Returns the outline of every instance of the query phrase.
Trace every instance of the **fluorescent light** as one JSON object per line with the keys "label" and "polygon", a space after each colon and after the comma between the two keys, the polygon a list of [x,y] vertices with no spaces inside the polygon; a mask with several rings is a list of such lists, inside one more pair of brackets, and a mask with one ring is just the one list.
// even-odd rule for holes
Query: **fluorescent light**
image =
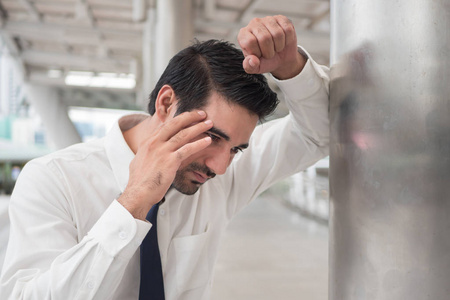
{"label": "fluorescent light", "polygon": [[134,88],[136,83],[134,79],[130,78],[110,78],[108,83],[107,83],[106,87],[115,88],[130,89]]}
{"label": "fluorescent light", "polygon": [[60,78],[62,75],[62,71],[57,69],[50,69],[49,71],[48,69],[47,76],[50,78]]}
{"label": "fluorescent light", "polygon": [[86,76],[74,75],[67,75],[65,79],[65,81],[66,85],[81,86],[88,86],[91,80],[91,77]]}
{"label": "fluorescent light", "polygon": [[128,89],[132,89],[136,86],[136,82],[134,74],[130,74],[120,73],[121,74],[106,72],[101,72],[96,75],[92,72],[76,71],[69,71],[65,79],[65,83],[68,85],[80,86],[101,87],[109,88]]}

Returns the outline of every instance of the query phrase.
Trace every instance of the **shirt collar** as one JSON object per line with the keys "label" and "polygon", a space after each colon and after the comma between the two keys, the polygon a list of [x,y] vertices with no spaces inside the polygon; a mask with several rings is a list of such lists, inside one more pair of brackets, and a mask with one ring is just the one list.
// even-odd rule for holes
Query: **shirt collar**
{"label": "shirt collar", "polygon": [[129,175],[129,166],[135,155],[126,142],[124,138],[122,130],[126,130],[140,123],[147,115],[139,114],[135,114],[122,117],[115,123],[105,137],[105,150],[109,161],[117,184],[121,192],[123,192],[128,183]]}

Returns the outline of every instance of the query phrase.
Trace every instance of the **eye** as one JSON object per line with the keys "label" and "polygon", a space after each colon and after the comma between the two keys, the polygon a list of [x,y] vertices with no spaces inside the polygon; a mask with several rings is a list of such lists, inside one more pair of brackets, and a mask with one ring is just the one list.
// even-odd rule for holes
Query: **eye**
{"label": "eye", "polygon": [[239,147],[235,147],[231,149],[231,152],[234,154],[236,154],[243,151],[243,149]]}
{"label": "eye", "polygon": [[217,136],[208,132],[205,132],[205,134],[211,138],[212,142],[218,142],[220,139],[221,138]]}

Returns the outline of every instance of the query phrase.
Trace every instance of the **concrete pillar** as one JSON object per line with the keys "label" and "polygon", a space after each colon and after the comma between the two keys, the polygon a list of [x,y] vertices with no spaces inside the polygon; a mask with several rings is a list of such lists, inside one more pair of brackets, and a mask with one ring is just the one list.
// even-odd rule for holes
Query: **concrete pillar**
{"label": "concrete pillar", "polygon": [[60,149],[82,141],[74,125],[69,118],[66,105],[61,100],[56,90],[52,87],[42,86],[31,84],[27,84],[26,89],[27,98],[33,106],[40,116],[47,133],[54,146],[59,149]]}
{"label": "concrete pillar", "polygon": [[157,14],[155,41],[155,54],[154,58],[155,66],[155,77],[157,81],[163,72],[171,58],[179,51],[188,46],[194,37],[194,16],[192,0],[157,0]]}
{"label": "concrete pillar", "polygon": [[450,58],[450,6],[448,0],[395,0],[333,0],[331,12],[332,31],[331,42],[332,79],[331,84],[331,134],[330,177],[331,194],[330,213],[330,300],[448,300],[450,293]]}
{"label": "concrete pillar", "polygon": [[141,92],[137,94],[137,105],[145,110],[147,109],[148,97],[156,83],[155,72],[156,74],[155,67],[153,61],[155,54],[154,47],[155,49],[155,33],[156,13],[155,9],[149,9],[147,12],[147,16],[143,33],[142,63],[141,71],[142,75],[141,84]]}

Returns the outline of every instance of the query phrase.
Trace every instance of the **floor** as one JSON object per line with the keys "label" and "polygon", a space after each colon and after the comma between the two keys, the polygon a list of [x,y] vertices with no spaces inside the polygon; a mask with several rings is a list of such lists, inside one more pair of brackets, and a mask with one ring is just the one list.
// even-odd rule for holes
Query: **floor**
{"label": "floor", "polygon": [[306,219],[290,209],[272,195],[265,195],[256,200],[245,210],[233,220],[229,227],[222,244],[215,275],[212,300],[247,300],[251,299],[266,300],[281,299],[286,300],[295,299],[324,300],[328,299],[328,228],[324,225],[310,219]]}

